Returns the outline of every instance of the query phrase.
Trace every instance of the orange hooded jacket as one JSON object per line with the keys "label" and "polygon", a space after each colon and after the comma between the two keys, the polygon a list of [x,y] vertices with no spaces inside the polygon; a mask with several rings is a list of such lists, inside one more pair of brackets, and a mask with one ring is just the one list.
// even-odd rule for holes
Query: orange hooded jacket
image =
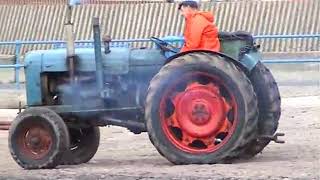
{"label": "orange hooded jacket", "polygon": [[208,12],[197,12],[195,13],[190,15],[186,17],[186,24],[184,33],[185,43],[181,51],[182,52],[193,50],[209,50],[219,52],[220,50],[220,44],[218,36],[218,28],[215,26],[214,21],[214,17],[212,13]]}

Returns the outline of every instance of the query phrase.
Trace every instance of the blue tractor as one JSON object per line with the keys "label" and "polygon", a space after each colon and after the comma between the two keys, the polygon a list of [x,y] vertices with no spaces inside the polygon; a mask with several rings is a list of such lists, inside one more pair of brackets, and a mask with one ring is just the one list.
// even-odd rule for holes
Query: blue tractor
{"label": "blue tractor", "polygon": [[194,51],[178,53],[176,47],[170,44],[170,39],[151,38],[158,48],[145,48],[111,47],[112,40],[106,35],[101,43],[99,19],[94,19],[93,25],[94,39],[94,48],[73,48],[70,42],[67,49],[59,49],[36,51],[29,52],[25,57],[25,66],[27,101],[27,108],[18,115],[11,125],[9,136],[9,147],[13,158],[22,167],[27,169],[53,168],[58,165],[67,164],[79,164],[88,162],[96,153],[100,142],[100,134],[99,127],[110,125],[126,127],[135,134],[147,132],[151,141],[161,155],[174,164],[207,164],[218,163],[235,159],[252,157],[262,151],[270,141],[283,142],[276,138],[280,134],[276,133],[281,112],[280,103],[280,96],[277,85],[270,71],[260,62],[261,58],[259,48],[250,34],[241,32],[229,33],[220,32],[219,36],[222,47],[221,52],[201,51]]}

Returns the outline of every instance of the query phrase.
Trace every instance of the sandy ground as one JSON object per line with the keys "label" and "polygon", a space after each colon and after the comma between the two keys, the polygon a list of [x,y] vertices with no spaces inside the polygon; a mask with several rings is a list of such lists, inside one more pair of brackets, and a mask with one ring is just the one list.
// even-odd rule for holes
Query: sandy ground
{"label": "sandy ground", "polygon": [[[307,96],[303,97],[283,98],[283,113],[280,126],[279,131],[285,133],[286,144],[279,144],[271,143],[262,153],[252,159],[239,161],[232,164],[200,165],[174,166],[165,159],[161,157],[149,141],[146,133],[139,135],[135,135],[122,128],[112,127],[102,128],[102,139],[98,152],[92,161],[86,164],[75,166],[60,166],[56,169],[50,170],[34,170],[30,171],[21,169],[12,159],[9,153],[7,145],[7,131],[0,131],[0,179],[91,179],[198,179],[302,179],[320,179],[320,96]],[[9,119],[15,116],[15,111],[10,111],[2,110],[0,113],[3,118]]]}

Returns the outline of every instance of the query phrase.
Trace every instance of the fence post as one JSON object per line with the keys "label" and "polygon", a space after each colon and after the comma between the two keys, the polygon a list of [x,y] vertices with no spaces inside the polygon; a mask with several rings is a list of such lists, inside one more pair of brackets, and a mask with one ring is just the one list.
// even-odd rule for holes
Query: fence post
{"label": "fence post", "polygon": [[[318,36],[317,47],[320,48],[320,34],[318,34]],[[318,49],[315,51],[320,51],[320,49]]]}
{"label": "fence post", "polygon": [[21,41],[16,41],[15,46],[15,70],[14,81],[17,89],[20,89],[20,65],[19,67],[20,61],[20,57],[22,45]]}

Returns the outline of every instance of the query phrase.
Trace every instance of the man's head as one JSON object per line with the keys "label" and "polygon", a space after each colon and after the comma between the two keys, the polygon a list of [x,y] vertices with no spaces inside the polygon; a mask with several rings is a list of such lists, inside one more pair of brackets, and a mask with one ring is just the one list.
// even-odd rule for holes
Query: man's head
{"label": "man's head", "polygon": [[180,3],[178,8],[183,16],[186,17],[191,14],[197,11],[198,11],[199,6],[197,1],[193,0],[186,0]]}

